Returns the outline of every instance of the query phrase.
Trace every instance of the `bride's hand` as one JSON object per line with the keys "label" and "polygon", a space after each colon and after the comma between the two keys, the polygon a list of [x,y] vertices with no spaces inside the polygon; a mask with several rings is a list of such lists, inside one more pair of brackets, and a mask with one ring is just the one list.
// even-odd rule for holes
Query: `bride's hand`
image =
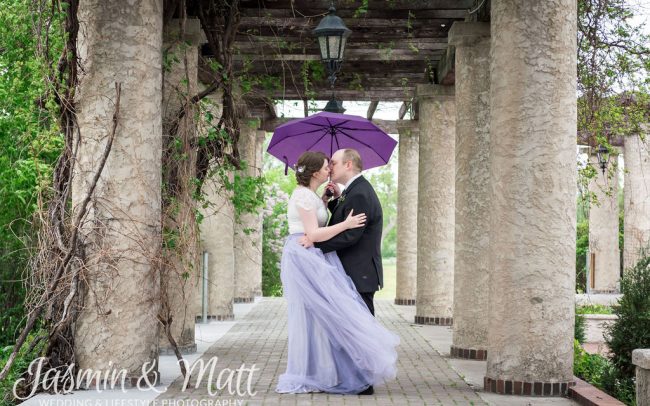
{"label": "bride's hand", "polygon": [[359,215],[353,215],[353,209],[352,209],[347,217],[345,221],[345,224],[348,230],[349,229],[362,227],[365,225],[366,217],[365,213],[357,214]]}
{"label": "bride's hand", "polygon": [[305,248],[309,248],[313,246],[314,246],[313,242],[305,235],[298,239],[298,244],[299,244]]}

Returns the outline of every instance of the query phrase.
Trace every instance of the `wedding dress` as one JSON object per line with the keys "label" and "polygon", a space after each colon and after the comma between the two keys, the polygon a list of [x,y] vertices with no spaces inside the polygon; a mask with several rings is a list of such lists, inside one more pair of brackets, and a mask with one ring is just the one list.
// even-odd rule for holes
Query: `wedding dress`
{"label": "wedding dress", "polygon": [[281,261],[281,277],[284,295],[288,306],[288,356],[286,372],[280,376],[276,391],[280,393],[301,393],[322,391],[330,393],[357,394],[372,385],[376,386],[386,380],[395,378],[397,356],[396,347],[399,343],[399,337],[384,327],[369,311],[343,267],[335,252],[324,254],[317,248],[304,248],[296,241],[305,233],[298,211],[298,207],[315,211],[320,228],[326,225],[328,216],[327,210],[320,197],[308,188],[297,186],[289,201],[288,210],[289,236],[285,243]]}

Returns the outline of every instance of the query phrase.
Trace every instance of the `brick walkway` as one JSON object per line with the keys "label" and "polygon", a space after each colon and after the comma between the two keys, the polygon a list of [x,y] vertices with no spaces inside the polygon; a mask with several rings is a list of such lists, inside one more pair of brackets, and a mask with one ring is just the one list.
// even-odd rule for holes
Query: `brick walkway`
{"label": "brick walkway", "polygon": [[[236,369],[242,366],[249,367],[253,364],[261,370],[253,374],[252,390],[257,392],[254,397],[230,395],[227,389],[219,395],[209,396],[206,386],[207,372],[201,385],[196,390],[192,384],[182,392],[182,378],[178,379],[169,387],[168,391],[157,398],[153,405],[174,405],[173,401],[180,401],[175,405],[196,404],[195,400],[212,399],[217,404],[280,405],[309,405],[313,404],[354,405],[480,405],[486,404],[462,379],[411,324],[398,313],[394,305],[386,300],[376,300],[377,316],[385,326],[401,336],[397,379],[375,389],[375,394],[371,396],[341,395],[330,395],[321,393],[294,395],[289,393],[281,395],[274,392],[278,377],[286,368],[287,333],[286,328],[286,302],[282,299],[264,298],[224,336],[205,352],[201,358],[207,363],[212,357],[219,357],[212,382],[217,382],[217,374],[225,368]],[[243,374],[241,389],[245,391],[245,384],[248,374]],[[193,400],[186,403],[181,400]]]}

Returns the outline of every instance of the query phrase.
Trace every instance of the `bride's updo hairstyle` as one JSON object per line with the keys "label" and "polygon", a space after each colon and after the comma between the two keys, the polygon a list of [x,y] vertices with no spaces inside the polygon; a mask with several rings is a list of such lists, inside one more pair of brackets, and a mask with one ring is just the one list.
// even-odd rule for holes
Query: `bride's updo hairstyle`
{"label": "bride's updo hairstyle", "polygon": [[300,156],[295,166],[295,174],[298,185],[308,187],[313,174],[319,171],[323,166],[325,160],[329,161],[326,155],[321,152],[311,151],[307,151]]}

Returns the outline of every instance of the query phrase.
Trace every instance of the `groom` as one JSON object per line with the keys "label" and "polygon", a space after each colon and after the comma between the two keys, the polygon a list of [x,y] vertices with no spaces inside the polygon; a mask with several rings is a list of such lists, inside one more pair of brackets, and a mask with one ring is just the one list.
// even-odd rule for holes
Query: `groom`
{"label": "groom", "polygon": [[[381,257],[381,241],[383,222],[383,212],[378,198],[372,186],[361,174],[363,166],[359,153],[353,149],[343,149],[335,152],[330,161],[330,176],[331,182],[325,187],[333,192],[333,199],[327,204],[332,214],[328,225],[333,225],[344,221],[352,209],[355,214],[365,213],[367,219],[364,227],[347,230],[326,241],[316,243],[315,246],[325,252],[336,251],[346,272],[350,277],[371,313],[375,315],[373,300],[375,292],[383,286],[383,271]],[[342,194],[337,184],[345,184]],[[323,200],[329,199],[324,195]]]}

